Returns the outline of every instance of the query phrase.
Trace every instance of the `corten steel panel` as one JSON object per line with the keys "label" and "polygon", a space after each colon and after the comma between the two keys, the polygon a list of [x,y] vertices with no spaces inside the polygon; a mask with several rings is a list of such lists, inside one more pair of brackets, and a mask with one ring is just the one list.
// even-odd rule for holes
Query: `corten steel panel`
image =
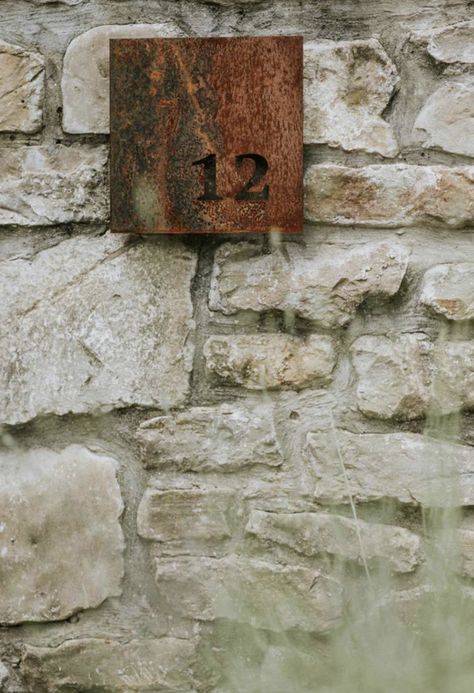
{"label": "corten steel panel", "polygon": [[156,233],[184,233],[299,232],[303,230],[302,37],[252,38],[118,39],[110,41],[111,77],[111,226],[114,232]]}

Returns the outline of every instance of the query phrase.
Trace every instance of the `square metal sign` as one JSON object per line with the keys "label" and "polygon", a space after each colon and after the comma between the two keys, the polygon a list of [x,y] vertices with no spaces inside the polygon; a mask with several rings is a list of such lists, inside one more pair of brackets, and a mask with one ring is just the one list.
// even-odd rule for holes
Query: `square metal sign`
{"label": "square metal sign", "polygon": [[303,111],[302,77],[303,45],[301,37],[241,37],[237,38],[135,39],[114,39],[110,40],[111,228],[113,232],[152,233],[249,233],[278,231],[284,233],[302,232],[303,228]]}

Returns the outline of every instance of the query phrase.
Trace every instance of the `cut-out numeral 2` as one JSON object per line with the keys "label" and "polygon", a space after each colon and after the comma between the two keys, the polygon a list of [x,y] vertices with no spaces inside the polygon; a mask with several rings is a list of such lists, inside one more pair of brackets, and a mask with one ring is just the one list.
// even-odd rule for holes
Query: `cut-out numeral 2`
{"label": "cut-out numeral 2", "polygon": [[[254,173],[241,190],[236,194],[235,199],[239,201],[252,200],[250,201],[269,199],[269,186],[265,185],[261,190],[252,190],[264,177],[268,170],[268,161],[261,155],[253,153],[248,154],[242,154],[235,157],[236,165],[239,169],[245,159],[249,159],[253,161],[255,165]],[[223,199],[217,193],[217,181],[216,158],[216,154],[211,154],[203,158],[192,163],[193,166],[198,165],[204,166],[204,193],[197,199],[200,201],[218,201]]]}

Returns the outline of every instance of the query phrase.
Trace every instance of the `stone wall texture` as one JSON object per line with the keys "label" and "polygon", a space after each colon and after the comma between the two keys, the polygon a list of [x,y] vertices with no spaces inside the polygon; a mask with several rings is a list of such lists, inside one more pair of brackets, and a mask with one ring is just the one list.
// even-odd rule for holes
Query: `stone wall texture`
{"label": "stone wall texture", "polygon": [[[342,621],[349,598],[344,571],[357,583],[373,565],[391,572],[394,593],[422,591],[427,544],[422,513],[433,507],[456,507],[463,516],[459,570],[468,585],[474,574],[474,6],[469,0],[379,2],[369,0],[1,0],[0,27],[0,691],[7,693],[235,693],[210,664],[209,652],[220,652],[222,623],[236,635],[253,633],[276,656],[292,636],[320,644]],[[115,237],[108,231],[108,40],[119,37],[230,36],[301,33],[304,37],[305,231],[300,237]],[[429,422],[453,422],[457,430],[452,440],[438,440]],[[393,512],[385,517],[374,511],[388,501]]]}

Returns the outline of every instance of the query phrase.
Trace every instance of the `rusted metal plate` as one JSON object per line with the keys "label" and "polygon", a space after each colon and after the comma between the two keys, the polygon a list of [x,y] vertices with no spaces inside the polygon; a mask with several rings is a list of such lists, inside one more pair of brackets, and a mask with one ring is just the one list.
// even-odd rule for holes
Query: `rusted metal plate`
{"label": "rusted metal plate", "polygon": [[157,233],[190,233],[299,232],[303,229],[302,37],[247,38],[117,39],[110,41],[111,77],[111,225],[114,232]]}

